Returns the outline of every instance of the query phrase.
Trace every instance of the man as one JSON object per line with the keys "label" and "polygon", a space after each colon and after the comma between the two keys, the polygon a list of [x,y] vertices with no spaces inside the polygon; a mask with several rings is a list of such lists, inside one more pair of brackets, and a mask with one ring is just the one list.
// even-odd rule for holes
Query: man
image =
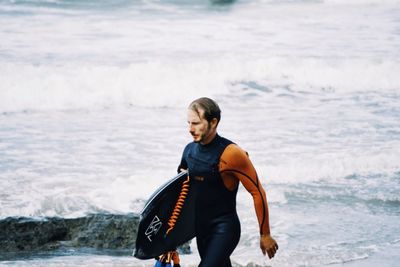
{"label": "man", "polygon": [[236,198],[239,182],[250,192],[253,198],[260,229],[260,247],[264,255],[268,253],[269,259],[274,256],[278,248],[276,241],[270,235],[268,207],[265,192],[254,168],[246,152],[231,141],[222,137],[217,134],[217,127],[220,120],[220,110],[216,102],[209,98],[204,97],[193,101],[189,106],[188,113],[188,121],[189,131],[193,138],[193,142],[189,143],[184,150],[181,162],[178,169],[183,170],[188,169],[191,180],[197,188],[197,197],[195,210],[196,222],[196,239],[201,261],[199,267],[212,267],[231,266],[230,256],[240,240],[240,223],[236,211]]}

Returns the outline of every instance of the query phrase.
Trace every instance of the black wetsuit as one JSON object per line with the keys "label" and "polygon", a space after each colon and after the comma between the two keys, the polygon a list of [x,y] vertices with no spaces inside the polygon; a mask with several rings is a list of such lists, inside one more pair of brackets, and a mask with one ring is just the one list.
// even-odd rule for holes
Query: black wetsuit
{"label": "black wetsuit", "polygon": [[219,267],[232,266],[229,258],[239,241],[240,237],[240,224],[236,210],[236,201],[237,187],[232,191],[228,190],[225,186],[219,171],[219,162],[222,154],[226,147],[233,142],[217,135],[212,142],[206,145],[193,142],[188,144],[184,150],[181,163],[179,168],[188,169],[191,180],[197,192],[195,209],[196,223],[196,235],[198,250],[201,258],[200,267]]}

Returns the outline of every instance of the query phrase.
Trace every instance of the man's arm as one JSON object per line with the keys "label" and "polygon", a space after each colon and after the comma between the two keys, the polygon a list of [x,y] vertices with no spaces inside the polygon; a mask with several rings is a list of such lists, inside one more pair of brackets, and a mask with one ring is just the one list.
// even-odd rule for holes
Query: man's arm
{"label": "man's arm", "polygon": [[220,172],[226,186],[231,190],[239,183],[234,181],[240,181],[249,193],[252,195],[260,229],[260,246],[264,256],[267,252],[271,259],[274,255],[278,247],[275,240],[270,235],[269,216],[268,205],[265,192],[259,180],[255,169],[246,152],[236,145],[231,143],[225,150],[221,156],[220,163]]}
{"label": "man's arm", "polygon": [[183,170],[187,170],[188,168],[185,155],[186,155],[188,148],[188,146],[186,146],[182,154],[181,161],[177,169],[178,174],[179,173],[183,171]]}

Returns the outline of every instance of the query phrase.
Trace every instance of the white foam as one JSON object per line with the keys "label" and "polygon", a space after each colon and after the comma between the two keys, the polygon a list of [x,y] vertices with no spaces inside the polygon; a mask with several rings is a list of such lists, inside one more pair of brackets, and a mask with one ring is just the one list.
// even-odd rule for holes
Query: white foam
{"label": "white foam", "polygon": [[[142,10],[135,5],[130,8],[115,9],[109,12],[93,11],[81,16],[71,16],[75,13],[61,5],[50,13],[43,7],[25,16],[0,16],[2,48],[0,60],[0,111],[72,109],[116,106],[130,104],[145,106],[175,106],[201,95],[228,94],[234,84],[243,81],[255,81],[269,87],[276,85],[285,86],[289,85],[292,89],[309,91],[332,90],[336,92],[348,92],[376,90],[385,91],[396,91],[400,86],[400,79],[395,71],[400,69],[397,31],[396,14],[392,8],[398,1],[393,0],[392,4],[371,6],[372,0],[351,2],[360,3],[354,6],[343,0],[328,0],[323,2],[289,1],[281,5],[279,1],[266,1],[274,4],[265,4],[259,1],[240,2],[221,12],[213,10],[181,10],[179,4],[145,1],[144,6],[164,6],[165,14],[154,13],[152,8]],[[11,5],[13,10],[25,12],[26,5]],[[340,6],[331,5],[328,9],[325,3],[340,2]],[[1,4],[5,9],[10,8],[10,4]]]}
{"label": "white foam", "polygon": [[81,66],[69,65],[63,66],[0,64],[0,71],[2,75],[0,79],[0,111],[4,112],[30,110],[75,109],[87,108],[110,107],[125,105],[131,105],[151,107],[174,106],[184,106],[192,99],[199,96],[228,94],[240,81],[255,81],[267,87],[288,86],[295,90],[320,93],[324,90],[339,93],[347,93],[379,90],[389,92],[396,92],[400,85],[400,79],[395,71],[400,68],[400,64],[393,61],[377,62],[366,60],[341,60],[329,61],[313,59],[293,59],[277,58],[243,61],[239,57],[230,59],[184,62],[166,62],[136,63],[125,67],[117,66],[103,66],[85,65]]}
{"label": "white foam", "polygon": [[364,6],[367,5],[378,5],[386,4],[390,5],[394,4],[395,5],[400,3],[400,1],[398,0],[381,0],[383,1],[377,0],[354,0],[349,3],[349,1],[343,0],[323,0],[324,3],[331,4],[340,4],[349,5],[347,4]]}
{"label": "white foam", "polygon": [[350,151],[346,153],[337,152],[336,154],[322,154],[322,151],[317,154],[311,155],[306,154],[295,157],[275,158],[276,161],[264,166],[259,166],[259,171],[265,182],[288,183],[297,183],[319,181],[324,181],[348,184],[351,182],[343,179],[355,174],[363,176],[369,176],[378,173],[385,175],[392,175],[400,169],[400,151],[397,147],[387,153],[355,155]]}

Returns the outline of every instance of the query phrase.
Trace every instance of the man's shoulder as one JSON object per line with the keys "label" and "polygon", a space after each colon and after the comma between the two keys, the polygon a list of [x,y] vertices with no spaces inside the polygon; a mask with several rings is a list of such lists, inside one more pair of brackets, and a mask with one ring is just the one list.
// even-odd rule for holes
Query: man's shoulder
{"label": "man's shoulder", "polygon": [[240,158],[249,156],[247,155],[249,154],[238,145],[234,143],[230,143],[225,149],[222,155],[222,158],[228,159],[231,158],[235,158],[239,157]]}
{"label": "man's shoulder", "polygon": [[218,142],[223,143],[224,143],[228,145],[230,144],[234,144],[234,142],[227,138],[222,136],[218,136],[218,137],[220,141]]}
{"label": "man's shoulder", "polygon": [[247,152],[242,149],[241,147],[236,144],[231,144],[226,147],[226,148],[220,158],[220,170],[225,171],[223,170],[230,169],[240,170],[244,168],[249,165],[248,164],[249,160]]}

